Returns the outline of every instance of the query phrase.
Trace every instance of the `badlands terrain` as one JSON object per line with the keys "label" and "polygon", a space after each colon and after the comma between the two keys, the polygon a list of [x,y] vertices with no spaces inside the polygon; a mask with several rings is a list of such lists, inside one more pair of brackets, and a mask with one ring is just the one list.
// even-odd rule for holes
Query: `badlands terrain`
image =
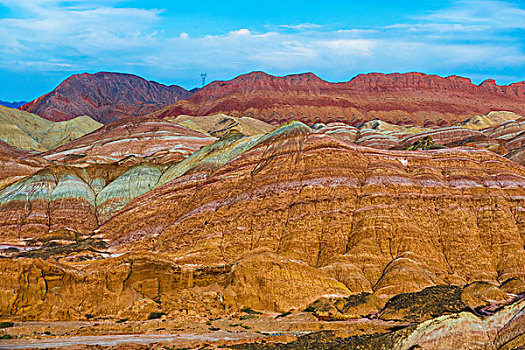
{"label": "badlands terrain", "polygon": [[118,73],[81,74],[68,78],[53,91],[16,109],[0,106],[0,348],[151,349],[198,348],[267,349],[525,349],[525,81],[499,87],[492,79],[475,86],[468,78],[428,76],[420,73],[360,75],[347,82],[329,83],[310,73],[281,77],[256,72],[189,91]]}

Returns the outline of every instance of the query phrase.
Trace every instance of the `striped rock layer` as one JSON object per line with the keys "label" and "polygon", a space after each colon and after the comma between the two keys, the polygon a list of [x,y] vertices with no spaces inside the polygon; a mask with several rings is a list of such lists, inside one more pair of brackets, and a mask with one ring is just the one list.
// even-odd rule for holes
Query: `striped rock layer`
{"label": "striped rock layer", "polygon": [[46,152],[41,155],[47,160],[81,164],[90,163],[110,163],[122,160],[129,157],[146,158],[153,159],[159,162],[179,161],[190,155],[203,146],[211,143],[217,139],[166,120],[141,117],[131,117],[108,124],[92,133],[51,151]]}
{"label": "striped rock layer", "polygon": [[361,292],[370,292],[383,301],[399,293],[414,292],[433,285],[449,284],[462,286],[473,281],[487,281],[495,285],[504,285],[509,279],[525,281],[525,168],[488,150],[458,148],[423,151],[382,150],[353,144],[352,138],[363,131],[340,123],[313,129],[299,122],[289,122],[264,135],[247,136],[234,131],[211,144],[204,145],[182,161],[159,163],[146,161],[78,166],[50,166],[0,190],[0,234],[3,241],[32,238],[63,229],[104,238],[113,253],[149,251],[145,256],[134,253],[80,266],[29,259],[0,259],[0,315],[29,319],[78,319],[87,313],[98,315],[146,315],[161,305],[167,312],[190,309],[210,315],[226,314],[244,307],[281,312],[301,308],[326,295],[344,296]]}
{"label": "striped rock layer", "polygon": [[449,126],[473,116],[486,114],[492,111],[509,111],[525,114],[525,82],[520,82],[505,86],[497,86],[493,80],[488,80],[479,85],[475,85],[468,79],[456,76],[444,78],[438,76],[419,73],[389,74],[372,73],[359,75],[347,82],[331,83],[323,80],[311,73],[290,75],[283,77],[272,76],[262,72],[253,72],[228,81],[216,81],[199,90],[186,100],[177,102],[153,114],[157,116],[198,115],[209,115],[223,113],[238,117],[247,116],[276,125],[289,120],[299,120],[309,125],[319,122],[344,122],[355,126],[374,119],[380,119],[394,124],[426,126]]}
{"label": "striped rock layer", "polygon": [[183,88],[175,85],[168,86],[144,79],[131,74],[101,72],[94,74],[83,73],[71,76],[60,84],[55,90],[32,101],[20,107],[21,110],[31,112],[53,121],[64,121],[83,115],[88,115],[97,121],[105,124],[115,120],[131,116],[138,116],[150,113],[184,98],[189,97],[191,93]]}
{"label": "striped rock layer", "polygon": [[[351,292],[370,291],[382,298],[438,284],[464,284],[470,281],[483,280],[498,284],[511,277],[525,278],[525,252],[523,248],[525,237],[525,169],[489,151],[453,149],[420,152],[376,150],[347,144],[329,135],[315,133],[301,123],[290,123],[262,137],[241,138],[221,141],[204,164],[187,169],[171,169],[164,172],[171,180],[161,178],[156,188],[135,199],[99,228],[99,233],[108,239],[117,251],[148,250],[176,254],[180,263],[195,264],[224,264],[234,262],[246,253],[264,250],[305,263],[344,283]],[[222,147],[236,151],[233,157],[225,156]]]}

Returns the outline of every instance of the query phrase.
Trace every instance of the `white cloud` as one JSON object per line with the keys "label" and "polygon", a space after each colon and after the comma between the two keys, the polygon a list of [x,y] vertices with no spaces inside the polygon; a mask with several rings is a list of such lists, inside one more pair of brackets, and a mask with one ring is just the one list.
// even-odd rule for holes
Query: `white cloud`
{"label": "white cloud", "polygon": [[301,23],[303,24],[294,25],[284,24],[279,27],[299,30],[318,29],[323,27],[322,26],[317,24],[309,23]]}
{"label": "white cloud", "polygon": [[436,22],[472,24],[475,23],[484,25],[492,28],[525,29],[525,10],[518,7],[510,2],[491,0],[461,0],[456,2],[449,8],[443,9],[436,11],[424,16],[420,16],[418,19]]}
{"label": "white cloud", "polygon": [[249,35],[251,34],[250,30],[243,28],[244,29],[234,30],[236,31],[231,31],[229,34],[233,36],[242,35]]}
{"label": "white cloud", "polygon": [[[30,62],[36,67],[40,61],[33,61],[34,55],[51,60],[57,56],[62,56],[65,61],[67,56],[72,58],[70,63],[64,63],[64,67],[80,68],[76,56],[90,56],[104,58],[103,53],[111,51],[117,53],[121,50],[127,50],[147,47],[153,44],[157,33],[153,25],[158,22],[161,11],[156,9],[148,10],[143,9],[94,6],[94,2],[80,1],[67,1],[75,6],[62,6],[63,1],[43,0],[22,1],[8,0],[0,0],[1,4],[19,12],[24,16],[0,19],[0,37],[7,39],[0,43],[0,65],[24,66],[24,62]],[[48,64],[41,63],[41,69],[48,69]],[[109,1],[101,2],[107,5],[115,2]]]}
{"label": "white cloud", "polygon": [[[387,26],[373,28],[329,27],[310,23],[277,25],[262,31],[252,28],[245,28],[199,36],[177,30],[176,24],[172,24],[175,34],[168,36],[162,29],[163,10],[115,7],[127,3],[122,1],[72,1],[48,0],[18,1],[11,0],[0,0],[0,4],[7,6],[20,16],[0,19],[0,66],[16,70],[30,69],[45,71],[87,71],[102,70],[129,71],[142,74],[155,79],[166,79],[174,82],[188,80],[195,75],[197,82],[202,71],[208,72],[211,79],[232,77],[241,73],[254,70],[263,70],[276,74],[311,71],[331,80],[347,80],[356,72],[385,71],[467,72],[492,71],[497,72],[508,67],[514,69],[525,68],[523,45],[510,32],[525,26],[524,10],[507,2],[483,0],[479,1],[458,1],[448,8]],[[479,12],[479,6],[486,8],[486,12]]]}

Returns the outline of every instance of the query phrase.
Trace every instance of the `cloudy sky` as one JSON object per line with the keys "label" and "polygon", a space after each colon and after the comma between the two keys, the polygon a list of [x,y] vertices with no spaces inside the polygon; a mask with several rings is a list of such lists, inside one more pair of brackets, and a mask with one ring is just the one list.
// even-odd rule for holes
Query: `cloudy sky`
{"label": "cloudy sky", "polygon": [[0,100],[31,100],[49,91],[70,75],[81,72],[113,71],[134,73],[151,80],[192,88],[201,84],[200,73],[207,72],[208,81],[229,79],[255,69],[278,75],[311,71],[328,81],[345,81],[360,73],[418,71],[446,76],[454,74],[470,77],[476,84],[487,78],[494,78],[500,85],[525,79],[525,1],[469,0],[400,1],[382,0],[353,1],[317,0],[270,0],[260,1],[214,0],[179,1],[113,0],[0,0]]}

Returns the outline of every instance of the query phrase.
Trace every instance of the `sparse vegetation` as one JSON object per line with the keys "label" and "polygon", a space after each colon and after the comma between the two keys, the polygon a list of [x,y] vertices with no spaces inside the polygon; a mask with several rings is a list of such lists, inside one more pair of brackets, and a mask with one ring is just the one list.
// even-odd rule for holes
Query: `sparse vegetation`
{"label": "sparse vegetation", "polygon": [[0,322],[0,328],[7,328],[12,327],[14,326],[14,322]]}
{"label": "sparse vegetation", "polygon": [[285,317],[291,314],[292,312],[292,310],[289,311],[285,312],[284,312],[276,316],[276,318],[280,318]]}
{"label": "sparse vegetation", "polygon": [[148,318],[148,320],[156,319],[160,319],[163,316],[167,314],[163,312],[151,312]]}
{"label": "sparse vegetation", "polygon": [[310,312],[310,313],[315,311],[315,308],[311,305],[309,306],[305,309],[304,308],[303,312]]}
{"label": "sparse vegetation", "polygon": [[118,320],[117,319],[116,323],[124,323],[128,321],[130,319],[128,318],[123,318]]}
{"label": "sparse vegetation", "polygon": [[258,318],[258,315],[242,315],[240,318],[240,320],[244,320]]}
{"label": "sparse vegetation", "polygon": [[250,308],[245,308],[247,307],[243,308],[242,307],[241,311],[248,314],[253,315],[260,315],[263,313],[254,310]]}

